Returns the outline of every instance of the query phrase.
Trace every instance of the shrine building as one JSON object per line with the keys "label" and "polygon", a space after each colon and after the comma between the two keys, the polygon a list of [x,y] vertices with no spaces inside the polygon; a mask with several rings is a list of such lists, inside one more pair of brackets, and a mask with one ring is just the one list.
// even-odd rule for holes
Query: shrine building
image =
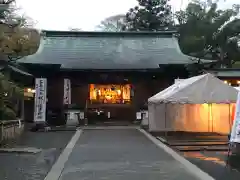
{"label": "shrine building", "polygon": [[[188,73],[185,65],[192,62],[189,57],[183,54],[180,49],[177,40],[174,36],[175,32],[86,32],[60,31],[42,31],[40,46],[36,53],[23,58],[18,61],[31,74],[36,78],[42,77],[47,79],[47,110],[46,114],[47,120],[54,124],[64,124],[64,111],[68,108],[75,108],[85,112],[86,116],[94,121],[106,121],[107,112],[111,113],[111,121],[122,121],[133,122],[136,118],[136,112],[145,108],[148,98],[172,84],[176,78],[188,78]],[[68,105],[64,102],[64,79],[68,79],[70,83],[71,98]],[[34,99],[29,98],[27,103],[28,119],[30,119],[33,115]],[[101,120],[97,120],[94,115],[95,111],[103,114]],[[34,89],[34,80],[27,88]]]}

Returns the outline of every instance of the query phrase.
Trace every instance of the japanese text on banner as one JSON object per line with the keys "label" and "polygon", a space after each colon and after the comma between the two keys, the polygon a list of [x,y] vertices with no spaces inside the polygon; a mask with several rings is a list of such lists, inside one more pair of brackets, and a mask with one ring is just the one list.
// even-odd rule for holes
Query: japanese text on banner
{"label": "japanese text on banner", "polygon": [[34,117],[34,121],[37,122],[45,122],[46,120],[46,104],[47,84],[47,80],[44,78],[36,78],[35,83],[35,88],[36,92],[35,97]]}

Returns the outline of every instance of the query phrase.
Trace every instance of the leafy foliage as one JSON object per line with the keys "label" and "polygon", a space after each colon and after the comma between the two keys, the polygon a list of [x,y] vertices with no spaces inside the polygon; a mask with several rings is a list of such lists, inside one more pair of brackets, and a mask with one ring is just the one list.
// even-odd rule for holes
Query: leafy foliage
{"label": "leafy foliage", "polygon": [[36,30],[32,29],[28,29],[16,27],[14,28],[10,28],[4,25],[0,26],[1,31],[2,29],[2,33],[0,30],[0,52],[8,56],[9,61],[14,61],[22,57],[33,54],[36,52],[39,46],[40,40],[40,36],[38,32]]}
{"label": "leafy foliage", "polygon": [[169,0],[138,0],[139,6],[130,9],[128,13],[126,15],[126,24],[123,30],[134,31],[154,31],[165,30],[169,29],[173,27],[173,18],[171,8],[172,7],[168,4]]}
{"label": "leafy foliage", "polygon": [[179,23],[179,43],[181,48],[184,53],[199,58],[210,59],[217,60],[214,64],[215,67],[231,67],[235,62],[240,60],[239,36],[240,32],[240,19],[236,18],[239,13],[239,6],[235,5],[230,9],[222,10],[218,9],[218,5],[217,2],[213,3],[212,1],[208,0],[206,3],[202,1],[196,1],[189,3],[187,7],[184,11],[180,11],[175,14],[177,18]]}
{"label": "leafy foliage", "polygon": [[1,73],[0,74],[0,120],[8,120],[8,119],[12,120],[16,119],[17,113],[18,115],[19,101],[23,99],[23,97],[24,97],[22,88],[21,88],[14,83],[9,80],[6,76]]}
{"label": "leafy foliage", "polygon": [[96,27],[97,30],[111,32],[118,32],[122,31],[126,24],[126,19],[124,15],[114,15],[116,16],[112,16],[108,18],[107,18],[101,22],[101,24]]}
{"label": "leafy foliage", "polygon": [[40,41],[40,37],[39,32],[31,28],[31,24],[28,23],[28,19],[25,18],[20,16],[15,13],[16,8],[14,2],[15,4],[15,0],[2,0],[0,3],[0,53],[1,53],[8,56],[8,60],[13,61],[11,60],[16,60],[24,56],[32,54],[36,52],[39,46]]}
{"label": "leafy foliage", "polygon": [[[0,56],[1,70],[6,69],[10,62],[8,61],[14,61],[24,56],[35,53],[38,48],[40,40],[40,36],[38,32],[30,27],[27,19],[17,15],[15,12],[16,9],[14,4],[16,0],[1,0],[0,3]],[[0,120],[6,120],[10,119],[11,120],[16,119],[16,117],[19,113],[19,102],[24,98],[22,89],[16,84],[12,82],[8,77],[8,72],[0,73]]]}

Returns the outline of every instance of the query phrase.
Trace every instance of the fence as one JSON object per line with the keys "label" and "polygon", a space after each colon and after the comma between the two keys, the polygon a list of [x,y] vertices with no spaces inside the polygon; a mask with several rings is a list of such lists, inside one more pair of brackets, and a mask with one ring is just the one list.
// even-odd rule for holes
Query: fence
{"label": "fence", "polygon": [[24,124],[23,120],[9,120],[5,121],[0,121],[0,144],[3,144],[7,142],[8,141],[13,140],[17,138],[23,133],[24,129]]}

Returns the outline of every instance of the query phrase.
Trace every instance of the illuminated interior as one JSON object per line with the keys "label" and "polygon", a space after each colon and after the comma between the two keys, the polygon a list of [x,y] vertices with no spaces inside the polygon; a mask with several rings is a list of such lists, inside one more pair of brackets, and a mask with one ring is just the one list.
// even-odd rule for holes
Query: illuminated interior
{"label": "illuminated interior", "polygon": [[229,85],[232,86],[240,86],[240,80],[224,80],[224,83]]}
{"label": "illuminated interior", "polygon": [[131,85],[127,84],[123,85],[104,85],[94,84],[90,84],[89,87],[90,97],[90,101],[92,102],[108,104],[129,104],[131,101],[131,95],[130,97],[131,91]]}
{"label": "illuminated interior", "polygon": [[223,134],[229,134],[233,123],[234,113],[234,108],[235,103],[229,104],[218,104],[214,103],[210,104],[185,104],[169,103],[166,108],[166,104],[161,104],[156,106],[151,104],[149,107],[149,118],[150,130],[161,131],[170,131],[193,132],[211,132]]}
{"label": "illuminated interior", "polygon": [[34,97],[35,91],[35,89],[29,88],[25,88],[24,91],[24,96],[27,97]]}

